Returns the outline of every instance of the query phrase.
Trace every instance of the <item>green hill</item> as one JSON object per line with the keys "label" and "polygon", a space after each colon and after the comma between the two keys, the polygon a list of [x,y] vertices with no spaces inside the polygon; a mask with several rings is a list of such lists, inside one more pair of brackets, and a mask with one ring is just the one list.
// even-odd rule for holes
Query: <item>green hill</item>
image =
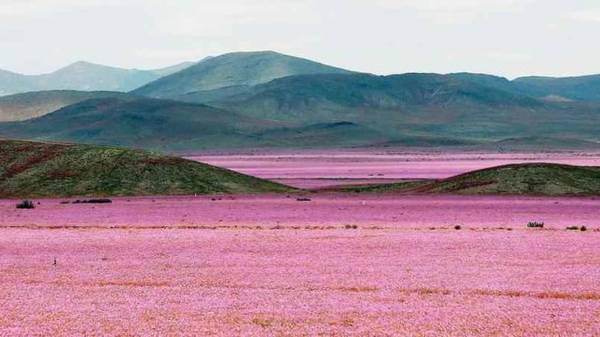
{"label": "green hill", "polygon": [[521,90],[540,97],[561,98],[582,101],[600,101],[600,75],[587,75],[589,76],[569,77],[564,77],[560,78],[552,77],[538,77],[534,76],[518,78],[512,82]]}
{"label": "green hill", "polygon": [[53,91],[43,91],[31,92],[0,97],[0,121],[20,121],[42,116],[65,107],[88,99],[110,97],[117,97],[125,95],[124,93],[99,91],[95,92],[79,91],[57,90]]}
{"label": "green hill", "polygon": [[318,74],[286,77],[253,87],[243,92],[208,104],[256,118],[301,124],[328,123],[343,121],[351,122],[377,131],[387,136],[390,142],[414,139],[444,139],[451,143],[472,143],[493,142],[508,138],[517,138],[537,136],[570,138],[592,141],[598,141],[600,133],[600,106],[580,103],[552,103],[451,76],[432,74],[410,74],[386,76],[378,76],[363,74]]}
{"label": "green hill", "polygon": [[270,51],[261,52],[242,52],[226,54],[204,60],[184,70],[159,79],[133,91],[134,94],[158,98],[176,98],[193,93],[235,86],[250,86],[271,81],[271,80],[288,76],[302,74],[333,73],[349,73],[349,71],[325,65],[305,59],[286,55]]}
{"label": "green hill", "polygon": [[600,167],[583,167],[557,164],[533,163],[531,164],[516,164],[497,167],[471,172],[427,185],[415,189],[415,191],[425,193],[479,194],[541,195],[551,196],[566,195],[600,195]]}
{"label": "green hill", "polygon": [[471,195],[519,195],[542,196],[577,196],[600,195],[600,167],[586,167],[544,163],[529,163],[525,164],[515,164],[489,168],[470,172],[446,179],[434,181],[420,180],[408,181],[392,184],[385,184],[341,187],[335,190],[347,192],[395,192],[413,194],[425,193],[430,194],[441,193]]}
{"label": "green hill", "polygon": [[362,146],[365,144],[377,143],[387,138],[377,131],[351,122],[342,122],[320,123],[305,126],[273,128],[251,135],[251,139],[248,140],[248,144],[253,144],[254,147],[285,148],[314,148],[341,147]]}
{"label": "green hill", "polygon": [[544,99],[550,101],[561,101],[566,102],[571,101],[594,102],[600,102],[600,75],[592,75],[572,77],[552,77],[530,76],[518,78],[510,81],[505,78],[486,74],[460,73],[448,74],[455,78],[466,80],[493,88],[502,90],[518,94]]}
{"label": "green hill", "polygon": [[65,141],[70,142],[120,146],[180,152],[202,149],[220,149],[266,147],[287,147],[292,148],[307,147],[348,146],[380,142],[386,139],[376,131],[350,122],[323,123],[300,125],[251,117],[228,111],[203,105],[164,100],[144,98],[123,94],[122,96],[87,100],[64,108],[44,116],[20,122],[0,123],[0,135],[6,138],[35,140]]}
{"label": "green hill", "polygon": [[514,149],[593,148],[600,140],[600,105],[581,102],[550,102],[494,88],[452,76],[432,74],[412,74],[385,76],[362,74],[312,74],[286,77],[250,87],[224,88],[227,94],[214,91],[209,96],[217,99],[206,104],[156,99],[130,95],[88,100],[71,105],[39,118],[15,123],[0,123],[0,135],[9,138],[62,141],[124,146],[175,151],[261,147],[287,147],[292,148],[366,146],[429,147],[476,147],[506,150]]}
{"label": "green hill", "polygon": [[244,147],[248,142],[252,143],[251,135],[270,128],[279,127],[280,124],[244,116],[231,112],[203,105],[128,96],[87,100],[64,108],[44,116],[26,121],[9,123],[0,123],[0,135],[6,138],[61,141],[165,150],[209,149],[218,146],[223,148]]}
{"label": "green hill", "polygon": [[144,151],[119,148],[84,145],[56,144],[0,140],[0,197],[55,197],[78,196],[118,196],[141,195],[186,195],[197,194],[279,192],[292,190],[286,186],[188,160],[156,154]]}

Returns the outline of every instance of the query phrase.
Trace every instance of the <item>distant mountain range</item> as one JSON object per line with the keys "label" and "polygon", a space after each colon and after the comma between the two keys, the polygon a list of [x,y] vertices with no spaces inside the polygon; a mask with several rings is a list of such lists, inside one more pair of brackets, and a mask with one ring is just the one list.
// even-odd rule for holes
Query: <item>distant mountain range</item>
{"label": "distant mountain range", "polygon": [[311,123],[330,123],[345,121],[368,127],[393,140],[403,140],[433,138],[453,143],[459,140],[464,143],[496,141],[508,138],[536,136],[581,138],[598,140],[600,136],[600,105],[587,102],[558,102],[544,100],[514,92],[501,90],[472,81],[459,79],[449,75],[425,74],[410,74],[387,76],[378,76],[362,74],[323,74],[286,77],[266,83],[228,97],[206,103],[256,118],[287,122],[297,125],[305,125]]}
{"label": "distant mountain range", "polygon": [[0,97],[0,120],[13,122],[0,123],[0,136],[6,137],[121,145],[173,151],[189,151],[204,149],[279,147],[376,146],[446,147],[451,146],[511,149],[600,148],[600,75],[574,78],[551,78],[529,77],[512,80],[485,74],[459,73],[445,75],[414,73],[384,76],[353,72],[304,59],[271,52],[248,52],[227,54],[166,70],[154,80],[126,93],[61,91],[39,92]]}
{"label": "distant mountain range", "polygon": [[466,73],[450,74],[450,76],[474,82],[494,88],[524,95],[527,95],[551,101],[579,101],[600,102],[600,75],[594,75],[574,77],[565,77],[561,78],[551,77],[541,77],[537,76],[523,77],[510,81],[505,78],[491,75]]}
{"label": "distant mountain range", "polygon": [[193,63],[187,62],[161,69],[149,70],[125,69],[100,65],[86,62],[76,62],[49,74],[33,75],[26,75],[0,70],[0,96],[27,92],[49,90],[107,91],[129,91],[155,80],[191,66]]}
{"label": "distant mountain range", "polygon": [[233,53],[211,58],[188,68],[150,83],[134,91],[134,94],[157,98],[168,98],[175,99],[181,96],[230,87],[247,87],[268,82],[272,80],[293,75],[334,73],[347,75],[350,71],[291,56],[281,54],[274,52],[268,51],[266,52],[253,52]]}
{"label": "distant mountain range", "polygon": [[383,141],[388,138],[380,137],[377,132],[353,123],[328,123],[301,125],[296,125],[246,116],[238,113],[198,104],[146,98],[130,95],[92,99],[68,106],[45,116],[20,122],[0,123],[0,135],[9,138],[17,138],[64,141],[156,149],[172,151],[183,151],[197,149],[267,147],[317,147],[327,144],[342,146],[359,145],[375,141]]}

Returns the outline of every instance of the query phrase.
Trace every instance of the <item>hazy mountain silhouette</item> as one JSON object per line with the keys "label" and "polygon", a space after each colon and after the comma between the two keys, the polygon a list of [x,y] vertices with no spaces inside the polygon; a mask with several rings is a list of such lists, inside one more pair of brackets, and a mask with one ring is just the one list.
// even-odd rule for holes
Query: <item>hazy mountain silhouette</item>
{"label": "hazy mountain silhouette", "polygon": [[38,75],[24,75],[0,70],[0,96],[33,91],[54,90],[104,91],[120,91],[124,92],[132,90],[157,79],[189,67],[194,63],[186,62],[161,69],[149,70],[125,69],[101,65],[80,61],[67,66],[51,73]]}

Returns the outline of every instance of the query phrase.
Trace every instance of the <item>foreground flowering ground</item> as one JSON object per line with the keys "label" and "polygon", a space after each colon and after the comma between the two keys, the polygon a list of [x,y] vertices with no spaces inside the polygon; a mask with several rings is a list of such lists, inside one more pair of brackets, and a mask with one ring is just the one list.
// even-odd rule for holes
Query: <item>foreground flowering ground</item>
{"label": "foreground flowering ground", "polygon": [[[482,198],[464,197],[376,197],[320,195],[305,203],[283,196],[240,196],[224,198],[147,198],[117,199],[110,205],[60,204],[58,200],[42,200],[35,210],[14,210],[14,201],[0,201],[0,336],[583,336],[600,335],[600,201],[591,199]],[[526,229],[526,220],[546,221],[546,229]],[[588,231],[565,231],[564,225],[588,225]]]}

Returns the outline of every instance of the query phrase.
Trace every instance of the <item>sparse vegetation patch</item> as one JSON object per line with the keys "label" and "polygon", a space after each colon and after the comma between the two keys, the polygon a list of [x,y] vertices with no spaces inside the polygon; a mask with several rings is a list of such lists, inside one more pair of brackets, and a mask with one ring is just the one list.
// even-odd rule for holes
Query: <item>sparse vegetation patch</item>
{"label": "sparse vegetation patch", "polygon": [[544,222],[529,222],[527,225],[528,228],[544,228]]}
{"label": "sparse vegetation patch", "polygon": [[16,205],[16,208],[19,209],[34,209],[35,207],[34,203],[32,201],[28,200],[24,200]]}

